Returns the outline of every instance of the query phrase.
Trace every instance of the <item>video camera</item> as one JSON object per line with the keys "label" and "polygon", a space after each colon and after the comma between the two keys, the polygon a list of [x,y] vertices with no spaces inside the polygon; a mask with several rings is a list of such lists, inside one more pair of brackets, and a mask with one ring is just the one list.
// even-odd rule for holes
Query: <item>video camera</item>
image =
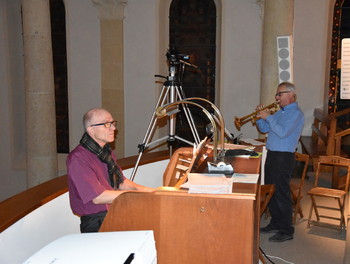
{"label": "video camera", "polygon": [[179,54],[177,54],[175,47],[170,47],[167,52],[166,56],[170,64],[174,63],[175,64],[180,63],[182,59],[183,60],[188,60],[190,58],[189,55]]}

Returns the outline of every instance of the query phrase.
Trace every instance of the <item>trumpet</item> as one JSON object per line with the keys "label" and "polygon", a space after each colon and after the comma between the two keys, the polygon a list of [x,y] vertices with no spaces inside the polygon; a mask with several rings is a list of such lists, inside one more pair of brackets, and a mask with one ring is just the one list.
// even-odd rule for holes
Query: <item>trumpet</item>
{"label": "trumpet", "polygon": [[254,126],[256,122],[259,118],[256,115],[261,111],[268,109],[272,109],[271,112],[272,114],[276,112],[278,109],[279,100],[267,106],[252,113],[243,117],[239,118],[235,117],[234,119],[234,123],[237,129],[240,131],[241,126],[251,121]]}

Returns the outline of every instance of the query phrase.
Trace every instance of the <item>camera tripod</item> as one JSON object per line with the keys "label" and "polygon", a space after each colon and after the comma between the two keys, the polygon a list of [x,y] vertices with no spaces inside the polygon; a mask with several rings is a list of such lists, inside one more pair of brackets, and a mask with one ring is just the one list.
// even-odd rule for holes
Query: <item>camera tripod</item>
{"label": "camera tripod", "polygon": [[169,117],[169,134],[163,137],[152,142],[151,141],[157,122],[156,112],[157,108],[167,103],[173,103],[178,100],[182,100],[186,98],[181,85],[181,81],[177,79],[176,75],[176,71],[177,67],[180,67],[180,71],[184,71],[184,65],[187,64],[196,67],[196,66],[178,59],[184,55],[174,55],[167,53],[169,64],[169,76],[166,77],[158,75],[155,75],[155,77],[163,77],[167,79],[164,83],[162,89],[152,116],[142,143],[138,145],[139,150],[139,154],[134,168],[130,177],[130,180],[133,181],[141,159],[143,152],[149,147],[157,143],[165,141],[169,142],[170,150],[170,154],[172,154],[172,144],[177,140],[181,141],[190,145],[197,145],[201,142],[191,114],[187,104],[181,104],[194,139],[194,142],[191,142],[185,139],[180,137],[175,134],[176,122],[176,115],[179,110],[173,113]]}

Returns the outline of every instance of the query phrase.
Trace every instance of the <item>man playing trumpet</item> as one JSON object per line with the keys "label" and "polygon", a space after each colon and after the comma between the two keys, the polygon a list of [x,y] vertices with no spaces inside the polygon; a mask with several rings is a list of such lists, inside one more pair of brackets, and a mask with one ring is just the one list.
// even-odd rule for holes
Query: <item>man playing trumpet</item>
{"label": "man playing trumpet", "polygon": [[279,102],[280,110],[273,114],[262,105],[257,106],[257,119],[256,123],[260,132],[267,133],[266,147],[268,151],[267,152],[265,167],[265,184],[275,184],[275,192],[268,205],[269,211],[271,215],[270,223],[265,227],[259,229],[263,233],[276,233],[268,239],[272,242],[282,242],[288,240],[293,239],[294,229],[292,225],[292,200],[290,190],[290,183],[295,164],[295,158],[294,154],[304,125],[304,116],[296,101],[296,97],[295,86],[291,83],[287,82],[283,82],[278,85],[275,96],[275,100]]}

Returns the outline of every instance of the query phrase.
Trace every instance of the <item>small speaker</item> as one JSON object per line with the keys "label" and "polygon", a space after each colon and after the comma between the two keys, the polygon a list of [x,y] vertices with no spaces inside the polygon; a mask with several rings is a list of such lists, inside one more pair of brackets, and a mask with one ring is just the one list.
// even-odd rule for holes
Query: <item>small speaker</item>
{"label": "small speaker", "polygon": [[277,37],[277,49],[278,65],[279,79],[279,83],[284,82],[293,82],[292,59],[293,58],[292,53],[292,40],[291,36],[280,36],[282,37]]}

